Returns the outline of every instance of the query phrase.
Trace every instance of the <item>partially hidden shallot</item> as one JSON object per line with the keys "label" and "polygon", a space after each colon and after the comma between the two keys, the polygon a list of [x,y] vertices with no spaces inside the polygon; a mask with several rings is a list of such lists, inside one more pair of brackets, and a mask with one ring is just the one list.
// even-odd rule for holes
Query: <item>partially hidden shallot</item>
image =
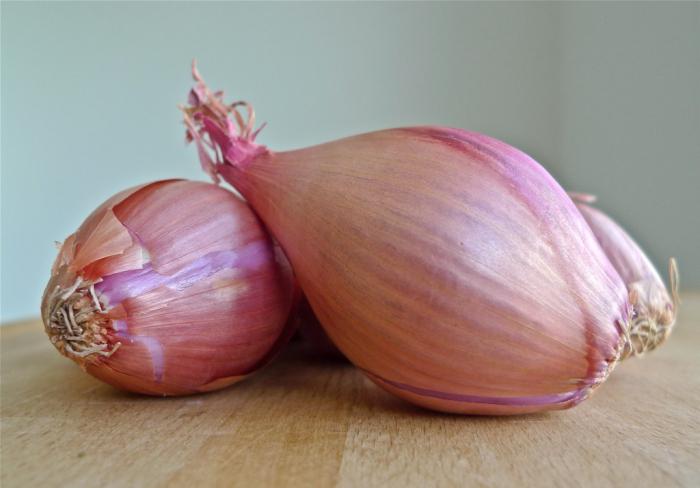
{"label": "partially hidden shallot", "polygon": [[378,131],[290,152],[274,152],[255,142],[253,109],[244,101],[225,105],[222,92],[211,93],[193,66],[196,84],[184,109],[188,140],[196,142],[202,166],[216,181],[222,177],[241,192],[282,246],[312,307],[328,335],[344,354],[380,387],[415,404],[451,413],[510,414],[567,408],[579,403],[605,380],[625,348],[631,312],[626,286],[607,258],[585,220],[561,186],[532,158],[503,142],[477,133],[439,127],[416,127]]}
{"label": "partially hidden shallot", "polygon": [[595,196],[577,193],[570,193],[609,259],[627,286],[630,294],[630,301],[633,307],[633,314],[629,331],[630,337],[622,356],[637,355],[656,348],[667,339],[675,323],[679,303],[678,290],[678,268],[674,258],[669,259],[669,292],[657,270],[645,253],[632,237],[616,222],[602,211],[589,205],[595,201]]}
{"label": "partially hidden shallot", "polygon": [[55,347],[92,375],[114,386],[136,392],[158,395],[176,395],[215,390],[234,383],[262,366],[289,336],[286,324],[294,293],[291,271],[283,257],[275,252],[270,238],[255,215],[243,201],[232,193],[209,183],[168,179],[136,187],[117,194],[98,207],[62,245],[42,300],[42,315],[46,331]]}
{"label": "partially hidden shallot", "polygon": [[304,355],[309,358],[318,360],[340,362],[347,360],[334,344],[325,332],[312,310],[310,305],[306,299],[302,297],[296,309],[295,316],[298,324],[296,328],[297,332],[295,337],[299,340]]}

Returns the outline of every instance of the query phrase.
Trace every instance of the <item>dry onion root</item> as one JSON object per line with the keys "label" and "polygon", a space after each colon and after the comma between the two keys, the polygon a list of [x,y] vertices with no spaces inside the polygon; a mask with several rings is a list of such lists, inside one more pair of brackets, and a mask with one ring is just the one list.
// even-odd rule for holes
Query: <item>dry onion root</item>
{"label": "dry onion root", "polygon": [[[478,133],[439,127],[417,127],[378,131],[290,152],[274,152],[255,142],[253,108],[243,102],[224,103],[222,92],[211,92],[193,66],[195,84],[184,112],[188,140],[196,143],[202,167],[217,182],[221,177],[242,193],[282,246],[316,315],[337,347],[380,387],[415,404],[451,413],[510,414],[567,408],[579,403],[604,381],[629,345],[631,309],[626,287],[569,196],[539,164],[524,153],[500,141]],[[249,111],[246,118],[238,111],[243,106]]]}

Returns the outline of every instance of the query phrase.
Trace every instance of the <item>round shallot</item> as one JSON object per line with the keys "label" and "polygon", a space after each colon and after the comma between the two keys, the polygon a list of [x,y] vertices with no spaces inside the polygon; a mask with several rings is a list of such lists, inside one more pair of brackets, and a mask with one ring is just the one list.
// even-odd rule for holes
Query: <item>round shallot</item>
{"label": "round shallot", "polygon": [[590,195],[570,193],[606,254],[628,288],[633,309],[633,314],[626,348],[622,356],[637,355],[656,348],[668,338],[675,323],[679,304],[678,289],[679,276],[676,262],[674,258],[669,259],[669,274],[670,294],[655,267],[638,244],[620,225],[602,211],[588,204],[595,202],[595,197]]}
{"label": "round shallot", "polygon": [[275,252],[270,238],[255,215],[243,201],[232,193],[209,183],[168,179],[136,187],[117,194],[98,207],[62,245],[42,300],[42,315],[46,331],[55,347],[93,376],[122,389],[154,395],[179,395],[218,389],[238,381],[264,364],[290,334],[285,326],[292,302],[293,288],[291,272],[283,256]]}

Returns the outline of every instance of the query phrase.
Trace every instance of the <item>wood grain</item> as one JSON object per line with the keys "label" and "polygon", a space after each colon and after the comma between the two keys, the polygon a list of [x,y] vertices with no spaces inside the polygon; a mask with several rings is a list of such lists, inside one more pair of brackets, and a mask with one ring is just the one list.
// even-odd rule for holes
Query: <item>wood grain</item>
{"label": "wood grain", "polygon": [[0,329],[2,343],[1,462],[3,487],[38,486],[164,486],[320,487],[419,486],[700,486],[700,294],[685,297],[677,330],[666,345],[646,358],[625,361],[591,398],[572,410],[506,418],[461,416],[431,413],[395,399],[376,387],[349,365],[324,363],[306,358],[294,346],[265,370],[246,381],[218,393],[174,399],[149,398],[122,393],[91,378],[52,349],[37,320]]}

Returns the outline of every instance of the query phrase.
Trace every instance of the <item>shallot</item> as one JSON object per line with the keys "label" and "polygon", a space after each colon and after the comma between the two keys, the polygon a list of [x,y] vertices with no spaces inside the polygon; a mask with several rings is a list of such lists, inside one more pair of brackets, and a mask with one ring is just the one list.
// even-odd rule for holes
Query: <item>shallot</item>
{"label": "shallot", "polygon": [[177,180],[166,180],[135,187],[117,194],[98,207],[62,245],[42,300],[42,315],[46,331],[55,347],[93,376],[122,389],[154,395],[177,395],[214,390],[235,383],[262,366],[289,336],[286,324],[294,293],[291,271],[283,256],[276,254],[270,238],[255,215],[243,201],[232,193],[209,183]]}
{"label": "shallot", "polygon": [[323,329],[306,299],[302,298],[297,308],[295,317],[298,322],[297,331],[297,335],[303,350],[306,357],[328,361],[334,361],[338,362],[345,361],[345,358],[333,343]]}
{"label": "shallot", "polygon": [[638,355],[646,351],[655,349],[667,339],[675,323],[679,303],[678,292],[678,268],[674,258],[669,259],[669,274],[670,294],[655,267],[642,249],[628,233],[616,222],[602,211],[588,204],[595,202],[595,197],[590,195],[570,193],[606,254],[628,288],[633,309],[633,315],[623,356]]}
{"label": "shallot", "polygon": [[381,388],[418,405],[451,413],[510,414],[567,408],[579,403],[607,378],[626,346],[630,324],[630,305],[625,284],[602,250],[590,228],[564,190],[536,161],[514,147],[480,133],[437,127],[412,127],[367,133],[308,148],[284,152],[273,151],[255,142],[254,112],[247,102],[223,103],[223,92],[211,93],[193,65],[196,83],[184,112],[188,139],[196,144],[203,168],[216,182],[222,177],[243,195],[282,246],[313,309],[330,338],[353,363]]}

